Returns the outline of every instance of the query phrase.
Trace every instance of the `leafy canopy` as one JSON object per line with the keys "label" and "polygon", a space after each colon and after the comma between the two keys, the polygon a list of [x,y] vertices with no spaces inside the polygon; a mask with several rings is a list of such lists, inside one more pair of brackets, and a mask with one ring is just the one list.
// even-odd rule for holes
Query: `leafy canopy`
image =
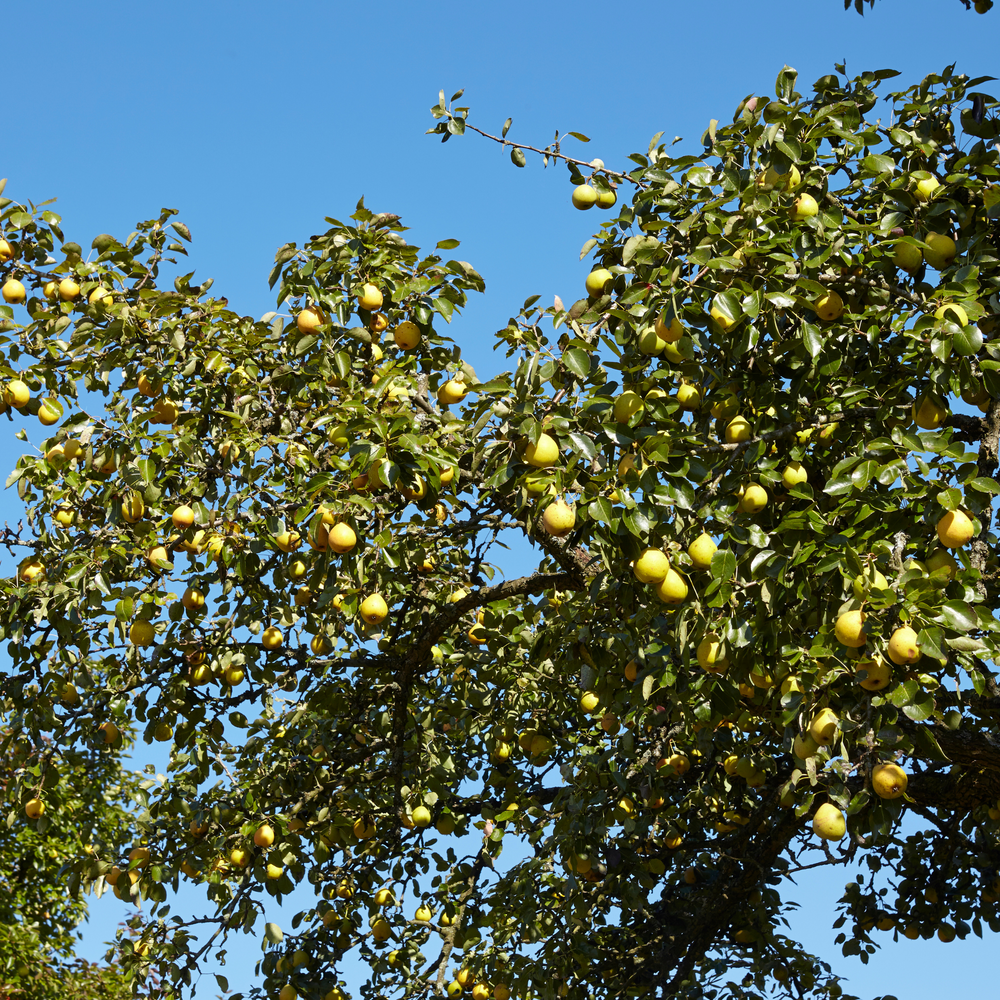
{"label": "leafy canopy", "polygon": [[[585,996],[838,996],[842,988],[826,966],[784,934],[788,876],[810,864],[844,865],[857,875],[841,899],[838,944],[865,960],[885,934],[954,937],[998,929],[1000,834],[995,533],[991,530],[1000,419],[997,102],[950,68],[876,104],[889,71],[847,79],[841,66],[801,96],[793,69],[779,74],[774,98],[748,97],[729,126],[712,121],[698,153],[674,156],[658,135],[625,173],[567,155],[558,141],[539,153],[568,165],[576,205],[604,205],[585,297],[543,308],[535,295],[497,336],[512,369],[481,382],[444,331],[483,280],[470,264],[408,245],[399,218],[365,209],[277,255],[271,278],[281,313],[242,318],[188,273],[163,289],[160,274],[191,236],[167,209],[123,240],[99,235],[87,261],[51,209],[3,201],[3,274],[8,302],[2,359],[13,426],[38,442],[10,475],[25,505],[26,525],[3,540],[21,559],[0,613],[10,664],[2,678],[5,753],[20,747],[8,790],[11,829],[40,831],[49,814],[70,820],[116,782],[133,741],[161,742],[170,768],[146,781],[126,824],[99,829],[63,870],[72,896],[112,886],[130,915],[119,956],[139,995],[190,995],[202,960],[243,931],[265,938],[259,989],[268,995],[339,998],[348,953],[372,970],[362,995]],[[268,901],[309,885],[317,901],[283,928],[268,922]],[[202,887],[210,929],[169,911],[180,879]],[[442,138],[478,131],[457,96],[432,108]],[[507,543],[532,565],[524,576],[505,576]],[[60,777],[84,767],[100,777],[73,791]],[[523,164],[533,148],[508,140],[509,120],[498,140]],[[22,808],[37,797],[47,805],[39,821]]]}

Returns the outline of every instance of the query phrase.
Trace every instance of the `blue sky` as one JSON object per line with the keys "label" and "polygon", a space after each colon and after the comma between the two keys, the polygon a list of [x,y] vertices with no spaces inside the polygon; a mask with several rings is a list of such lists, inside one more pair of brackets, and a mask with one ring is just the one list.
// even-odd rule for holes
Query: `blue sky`
{"label": "blue sky", "polygon": [[[99,231],[126,236],[136,220],[153,217],[162,205],[177,208],[195,237],[189,263],[240,311],[258,316],[275,307],[265,281],[277,246],[323,230],[323,216],[348,217],[361,195],[374,210],[397,212],[412,229],[408,239],[426,248],[449,236],[463,241],[455,256],[468,260],[486,277],[487,290],[451,328],[482,379],[506,367],[504,356],[491,354],[492,335],[530,294],[579,298],[589,266],[578,253],[599,219],[571,208],[569,176],[563,167],[515,169],[502,149],[472,136],[446,144],[424,135],[438,91],[464,88],[473,123],[497,133],[507,115],[515,120],[509,137],[544,146],[556,130],[585,132],[593,141],[564,147],[618,167],[656,132],[685,137],[676,149],[695,151],[711,117],[727,122],[748,92],[769,93],[783,63],[796,67],[805,86],[844,59],[850,73],[893,66],[908,85],[954,61],[970,76],[995,71],[1000,8],[983,18],[965,11],[959,0],[881,0],[863,19],[842,10],[842,0],[633,0],[627,5],[578,1],[469,3],[203,2],[9,4],[4,12],[5,65],[4,147],[0,164],[10,198],[39,201],[56,195],[68,237],[87,247]],[[806,905],[791,930],[851,978],[851,987],[863,997],[892,993],[914,1000],[995,982],[982,942],[890,944],[868,967],[836,958],[830,923],[846,873],[820,870],[791,895]],[[86,942],[91,955],[112,931],[121,905],[112,898],[101,903]],[[2,465],[12,467],[21,445],[11,439],[0,443]],[[0,498],[3,518],[16,521],[16,497]],[[232,964],[227,971],[234,987],[247,983]],[[246,966],[259,952],[249,945]]]}

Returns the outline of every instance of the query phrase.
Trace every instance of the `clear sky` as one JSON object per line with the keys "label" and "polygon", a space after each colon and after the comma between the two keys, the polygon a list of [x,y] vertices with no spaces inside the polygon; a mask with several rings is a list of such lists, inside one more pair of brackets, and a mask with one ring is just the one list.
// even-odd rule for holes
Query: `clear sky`
{"label": "clear sky", "polygon": [[[491,354],[492,335],[530,294],[578,299],[589,267],[578,251],[600,219],[571,208],[569,176],[563,167],[515,169],[501,148],[471,135],[446,144],[424,134],[439,90],[464,90],[473,123],[495,132],[512,116],[511,138],[545,146],[556,129],[581,131],[593,139],[587,146],[568,138],[565,149],[619,167],[656,132],[685,137],[675,148],[695,152],[711,117],[728,123],[741,99],[753,92],[770,94],[783,63],[796,67],[805,86],[843,60],[850,72],[896,67],[905,86],[953,62],[971,77],[997,70],[1000,8],[983,17],[966,11],[960,0],[882,0],[863,18],[843,10],[842,0],[636,0],[620,5],[590,0],[509,0],[498,4],[394,2],[351,4],[317,0],[230,0],[5,4],[2,23],[5,49],[3,135],[0,175],[9,177],[7,196],[36,202],[56,196],[68,237],[87,247],[99,231],[126,237],[136,220],[153,217],[162,205],[177,208],[195,237],[189,264],[239,311],[258,316],[275,307],[265,281],[277,246],[323,230],[325,215],[346,219],[362,195],[370,209],[396,212],[413,228],[407,239],[428,249],[445,237],[463,241],[455,256],[470,261],[487,279],[487,292],[453,323],[453,334],[483,379],[505,367],[504,356]],[[791,895],[805,905],[791,930],[852,980],[848,987],[864,998],[896,993],[902,1000],[928,1000],[956,990],[995,987],[995,941],[889,943],[868,967],[839,958],[830,927],[846,873],[820,870]],[[87,953],[95,955],[114,928],[121,903],[103,900],[87,938]],[[245,953],[246,976],[233,964],[226,970],[233,986],[245,986],[258,951],[253,943]],[[0,465],[11,468],[22,446],[11,438],[0,443]],[[0,497],[0,515],[16,521],[16,497]]]}

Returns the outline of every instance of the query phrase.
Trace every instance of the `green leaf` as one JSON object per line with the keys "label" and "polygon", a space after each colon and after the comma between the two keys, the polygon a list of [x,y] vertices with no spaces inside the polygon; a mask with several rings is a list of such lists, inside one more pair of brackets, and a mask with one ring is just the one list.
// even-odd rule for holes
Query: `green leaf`
{"label": "green leaf", "polygon": [[634,536],[642,538],[648,535],[651,525],[649,518],[637,507],[625,512],[622,519],[628,529]]}
{"label": "green leaf", "polygon": [[978,619],[972,607],[964,601],[952,600],[942,606],[940,616],[950,626],[959,631],[969,631],[978,627]]}
{"label": "green leaf", "polygon": [[940,746],[930,727],[922,726],[916,729],[913,735],[914,744],[929,758],[941,762],[949,762],[949,759]]}
{"label": "green leaf", "polygon": [[990,477],[976,477],[963,484],[966,486],[981,492],[992,494],[1000,494],[1000,484],[994,479]]}
{"label": "green leaf", "polygon": [[817,325],[809,323],[803,323],[801,329],[802,339],[805,346],[811,357],[815,358],[821,352],[823,345],[823,339],[821,331]]}
{"label": "green leaf", "polygon": [[613,517],[613,507],[610,500],[606,497],[599,497],[591,502],[588,507],[588,514],[591,519],[605,524],[611,524]]}
{"label": "green leaf", "polygon": [[736,558],[734,553],[727,549],[717,549],[713,554],[710,566],[710,571],[714,580],[727,581],[734,577],[736,570]]}
{"label": "green leaf", "polygon": [[457,239],[452,238],[439,241],[436,245],[436,249],[447,250],[451,250],[460,246],[461,241]]}
{"label": "green leaf", "polygon": [[579,348],[571,348],[563,353],[562,360],[565,366],[575,375],[580,379],[584,379],[590,374],[591,362],[591,357],[587,352]]}
{"label": "green leaf", "polygon": [[915,722],[923,721],[930,717],[934,712],[935,708],[935,702],[933,697],[929,692],[921,691],[919,695],[912,700],[909,704],[903,706],[903,712],[910,719]]}

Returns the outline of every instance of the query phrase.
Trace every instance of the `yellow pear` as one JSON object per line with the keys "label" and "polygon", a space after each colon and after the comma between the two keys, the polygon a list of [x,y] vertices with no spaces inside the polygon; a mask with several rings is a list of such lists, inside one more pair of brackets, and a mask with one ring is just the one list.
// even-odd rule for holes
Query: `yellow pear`
{"label": "yellow pear", "polygon": [[539,468],[543,468],[553,466],[559,458],[559,449],[555,440],[548,434],[542,432],[536,444],[528,443],[525,450],[525,459],[529,465]]}
{"label": "yellow pear", "polygon": [[596,189],[587,183],[575,186],[571,198],[573,206],[580,210],[587,210],[593,207],[597,203],[598,197],[598,193]]}
{"label": "yellow pear", "polygon": [[712,558],[717,549],[717,545],[710,535],[704,532],[688,546],[688,554],[694,566],[699,569],[708,569],[711,564]]}
{"label": "yellow pear", "polygon": [[838,617],[835,627],[836,639],[849,648],[859,648],[865,645],[868,637],[863,628],[865,617],[865,613],[857,609],[843,613]]}
{"label": "yellow pear", "polygon": [[334,525],[329,529],[327,539],[329,547],[336,553],[341,554],[347,553],[356,546],[357,536],[353,529],[345,523],[341,522]]}
{"label": "yellow pear", "polygon": [[974,523],[960,508],[948,512],[938,520],[936,527],[937,534],[941,544],[947,548],[958,548],[967,544],[974,536]]}
{"label": "yellow pear", "polygon": [[721,675],[725,673],[729,666],[728,658],[721,654],[721,639],[716,633],[710,633],[704,637],[697,647],[696,656],[699,664],[705,672]]}
{"label": "yellow pear", "polygon": [[670,317],[664,312],[657,317],[654,327],[657,336],[667,343],[674,343],[681,339],[684,333],[684,328],[680,322],[676,317]]}
{"label": "yellow pear", "polygon": [[839,721],[837,714],[831,709],[827,707],[820,710],[810,723],[809,734],[813,741],[819,746],[828,746],[833,742]]}
{"label": "yellow pear", "polygon": [[891,668],[880,655],[856,661],[856,672],[860,679],[862,672],[866,675],[857,682],[864,689],[870,691],[878,691],[884,689],[891,681]]}
{"label": "yellow pear", "polygon": [[455,379],[450,379],[442,385],[438,391],[437,398],[443,405],[447,406],[454,405],[462,401],[468,393],[468,388],[463,381]]}
{"label": "yellow pear", "polygon": [[872,788],[881,799],[895,799],[904,795],[908,784],[908,777],[905,771],[895,763],[885,763],[874,767],[872,774]]}
{"label": "yellow pear", "polygon": [[613,413],[616,421],[620,423],[627,423],[634,414],[643,410],[644,406],[642,398],[635,391],[627,390],[617,397],[613,405]]}
{"label": "yellow pear", "polygon": [[655,326],[647,326],[640,331],[637,343],[637,348],[640,353],[646,356],[651,357],[661,354],[667,346],[667,341],[660,337],[657,332]]}
{"label": "yellow pear", "polygon": [[657,584],[662,582],[670,568],[667,556],[659,548],[647,547],[635,561],[632,568],[635,576],[640,582]]}
{"label": "yellow pear", "polygon": [[768,495],[765,489],[757,483],[751,483],[745,488],[737,509],[741,512],[750,514],[754,514],[765,508],[768,502]]}
{"label": "yellow pear", "polygon": [[656,588],[657,597],[666,604],[677,604],[683,602],[687,597],[690,589],[684,577],[672,568],[668,568],[666,575]]}
{"label": "yellow pear", "polygon": [[923,240],[927,245],[927,249],[923,251],[923,257],[927,264],[935,270],[942,271],[951,264],[957,254],[957,247],[954,241],[949,236],[930,231]]}
{"label": "yellow pear", "polygon": [[676,394],[676,398],[682,409],[693,411],[700,409],[701,403],[701,391],[697,386],[684,382],[678,388]]}
{"label": "yellow pear", "polygon": [[817,810],[813,819],[813,829],[817,836],[825,840],[841,840],[846,832],[846,818],[840,809],[830,803],[823,803]]}
{"label": "yellow pear", "polygon": [[358,304],[361,309],[369,312],[373,312],[381,308],[383,301],[383,295],[376,285],[369,283],[365,283],[362,287],[358,299]]}
{"label": "yellow pear", "polygon": [[542,517],[543,526],[548,533],[556,537],[562,538],[569,534],[575,526],[576,522],[575,508],[561,499],[558,499],[546,507]]}
{"label": "yellow pear", "polygon": [[737,443],[749,440],[751,429],[750,423],[741,415],[737,415],[727,424],[725,432],[725,438],[727,443]]}
{"label": "yellow pear", "polygon": [[381,623],[386,617],[388,613],[388,608],[384,599],[378,594],[372,594],[362,602],[359,612],[363,620],[370,625],[375,625]]}
{"label": "yellow pear", "polygon": [[585,281],[586,290],[589,296],[596,297],[604,293],[613,281],[614,276],[607,268],[598,268],[589,273]]}
{"label": "yellow pear", "polygon": [[796,461],[788,464],[782,473],[782,481],[786,487],[790,489],[795,486],[806,483],[808,479],[806,470],[801,463]]}
{"label": "yellow pear", "polygon": [[919,648],[917,634],[910,626],[901,626],[894,631],[888,643],[888,653],[891,660],[898,665],[907,665],[917,663],[922,657],[922,653]]}
{"label": "yellow pear", "polygon": [[949,580],[954,579],[959,569],[957,562],[948,550],[938,548],[926,559],[925,564],[929,573],[937,573]]}
{"label": "yellow pear", "polygon": [[416,324],[411,321],[407,320],[400,323],[393,331],[393,338],[396,345],[402,350],[411,350],[419,344],[421,339],[421,334],[419,329]]}
{"label": "yellow pear", "polygon": [[929,394],[917,400],[912,407],[912,417],[917,426],[923,429],[932,430],[939,428],[949,413],[948,408],[940,398],[934,394]]}
{"label": "yellow pear", "polygon": [[836,291],[830,290],[821,295],[814,303],[814,311],[819,319],[826,322],[834,321],[842,315],[844,308],[843,300]]}

